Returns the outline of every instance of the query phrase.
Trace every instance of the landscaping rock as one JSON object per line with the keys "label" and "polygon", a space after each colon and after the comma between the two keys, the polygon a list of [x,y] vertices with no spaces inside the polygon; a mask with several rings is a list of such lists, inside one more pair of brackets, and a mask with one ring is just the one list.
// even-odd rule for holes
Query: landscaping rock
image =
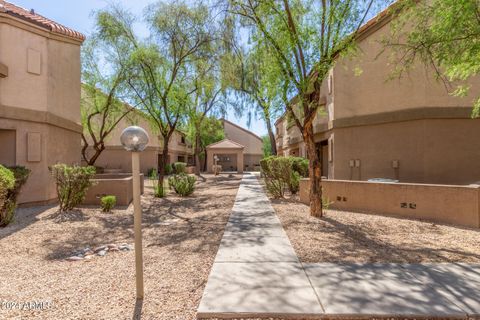
{"label": "landscaping rock", "polygon": [[66,260],[71,261],[90,260],[97,256],[106,256],[108,252],[130,251],[133,250],[133,245],[125,243],[119,244],[109,243],[111,244],[101,245],[97,246],[92,249],[90,247],[86,247],[82,249],[74,251],[71,257],[67,258]]}
{"label": "landscaping rock", "polygon": [[97,255],[100,256],[104,256],[108,253],[107,252],[106,250],[101,250],[97,252]]}
{"label": "landscaping rock", "polygon": [[106,249],[108,247],[105,245],[101,245],[103,246],[98,246],[92,250],[96,253],[98,253],[100,251],[102,251]]}
{"label": "landscaping rock", "polygon": [[118,247],[118,248],[123,251],[129,251],[133,250],[133,246],[127,244],[123,245],[123,244]]}
{"label": "landscaping rock", "polygon": [[78,261],[83,260],[83,257],[77,256],[72,256],[66,259],[68,261]]}

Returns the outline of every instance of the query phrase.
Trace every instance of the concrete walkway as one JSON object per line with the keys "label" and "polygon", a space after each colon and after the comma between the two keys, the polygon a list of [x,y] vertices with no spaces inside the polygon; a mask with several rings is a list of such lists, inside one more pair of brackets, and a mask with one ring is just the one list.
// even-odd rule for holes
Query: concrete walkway
{"label": "concrete walkway", "polygon": [[443,264],[421,265],[377,264],[301,264],[298,259],[269,201],[254,174],[245,174],[239,189],[236,200],[197,312],[197,318],[224,318],[271,317],[299,319],[335,316],[342,317],[428,317],[457,318],[480,317],[480,265]]}

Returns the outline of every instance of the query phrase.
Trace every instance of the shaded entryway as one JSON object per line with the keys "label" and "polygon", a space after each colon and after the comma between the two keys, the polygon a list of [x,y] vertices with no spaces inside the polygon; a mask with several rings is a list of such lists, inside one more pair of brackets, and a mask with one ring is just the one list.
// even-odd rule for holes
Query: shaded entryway
{"label": "shaded entryway", "polygon": [[10,130],[0,129],[0,145],[2,149],[0,153],[0,164],[7,166],[16,166],[16,130]]}
{"label": "shaded entryway", "polygon": [[206,147],[207,153],[207,172],[212,173],[213,171],[213,166],[215,163],[214,158],[216,155],[218,160],[217,164],[222,166],[222,171],[236,171],[239,173],[243,173],[244,163],[244,146],[237,143],[233,141],[228,139],[223,140],[212,144]]}

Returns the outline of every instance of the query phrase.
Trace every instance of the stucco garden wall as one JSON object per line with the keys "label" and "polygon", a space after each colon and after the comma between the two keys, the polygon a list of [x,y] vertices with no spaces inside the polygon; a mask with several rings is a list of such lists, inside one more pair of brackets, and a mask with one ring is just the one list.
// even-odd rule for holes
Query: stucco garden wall
{"label": "stucco garden wall", "polygon": [[[423,219],[434,222],[454,224],[469,227],[480,228],[480,185],[464,186],[396,183],[380,183],[361,181],[324,180],[322,184],[324,198],[330,202],[330,208],[334,209],[397,216],[406,218]],[[310,184],[309,179],[302,179],[300,183],[300,201],[309,204],[309,192]]]}
{"label": "stucco garden wall", "polygon": [[[101,197],[108,195],[112,195],[116,196],[116,205],[121,206],[128,206],[133,199],[133,179],[131,174],[100,174],[95,176],[95,179],[91,179],[94,181],[95,185],[89,188],[84,201],[83,204],[90,205],[99,205],[101,202]],[[144,175],[141,173],[140,180],[140,186],[141,194],[143,194],[144,188]]]}

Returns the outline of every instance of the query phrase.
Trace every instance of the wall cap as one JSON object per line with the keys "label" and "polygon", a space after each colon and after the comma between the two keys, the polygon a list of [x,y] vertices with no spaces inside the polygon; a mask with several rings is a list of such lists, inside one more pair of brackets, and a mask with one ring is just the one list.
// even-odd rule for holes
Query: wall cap
{"label": "wall cap", "polygon": [[[401,182],[397,183],[389,182],[374,182],[370,181],[348,180],[324,179],[322,179],[322,182],[335,183],[350,183],[355,184],[378,185],[391,185],[402,186],[425,187],[442,187],[449,188],[476,189],[480,189],[480,185],[476,184],[462,185],[436,184],[422,183],[411,183]],[[309,181],[309,178],[302,178],[301,181]]]}

